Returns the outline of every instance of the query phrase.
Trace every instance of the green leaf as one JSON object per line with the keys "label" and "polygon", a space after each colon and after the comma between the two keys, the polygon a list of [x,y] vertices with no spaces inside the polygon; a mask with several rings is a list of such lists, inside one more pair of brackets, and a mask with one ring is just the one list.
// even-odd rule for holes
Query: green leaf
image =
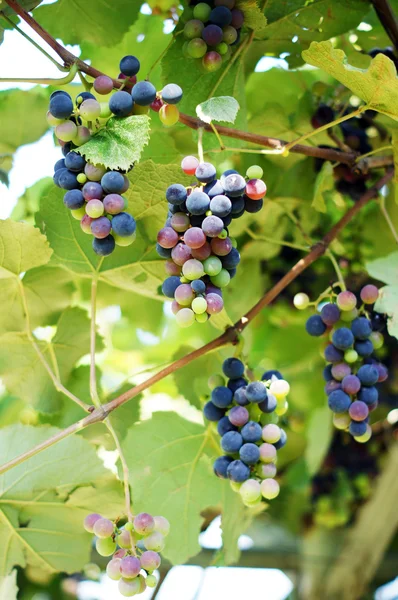
{"label": "green leaf", "polygon": [[371,277],[375,279],[391,285],[398,285],[398,250],[386,256],[366,263],[366,269]]}
{"label": "green leaf", "polygon": [[51,257],[52,251],[45,236],[41,234],[38,229],[25,223],[17,223],[9,219],[0,221],[0,279],[17,276],[30,269],[46,264]]}
{"label": "green leaf", "polygon": [[88,142],[77,148],[77,152],[85,156],[85,158],[94,164],[102,164],[111,169],[129,170],[135,162],[139,161],[143,149],[149,140],[150,118],[146,115],[134,115],[121,120],[116,117],[110,118],[105,127],[93,136]]}
{"label": "green leaf", "polygon": [[130,430],[123,444],[123,449],[129,468],[130,483],[133,487],[135,511],[144,510],[153,514],[163,514],[170,522],[171,528],[163,555],[173,563],[183,563],[190,557],[199,552],[198,536],[203,519],[200,514],[206,508],[217,505],[221,501],[223,484],[228,484],[217,479],[212,472],[211,460],[214,456],[214,450],[211,444],[210,431],[202,426],[183,419],[174,412],[159,412],[154,414],[151,420],[134,425]]}
{"label": "green leaf", "polygon": [[380,313],[388,315],[387,327],[390,335],[398,339],[398,285],[391,285],[381,288],[379,291],[379,297],[375,305],[375,310]]}
{"label": "green leaf", "polygon": [[17,600],[18,588],[16,581],[17,571],[14,569],[10,574],[0,578],[0,597],[6,600]]}
{"label": "green leaf", "polygon": [[212,97],[196,107],[196,113],[199,118],[206,123],[210,123],[213,121],[234,123],[240,107],[238,102],[232,97],[228,96]]}
{"label": "green leaf", "polygon": [[[91,551],[92,536],[83,530],[82,521],[89,511],[89,502],[83,509],[76,506],[73,499],[75,490],[83,486],[89,486],[92,505],[96,504],[96,485],[101,486],[115,479],[103,466],[92,446],[78,435],[64,440],[10,470],[0,477],[0,533],[2,540],[0,552],[0,575],[6,575],[15,564],[23,567],[30,565],[51,572],[61,571],[71,573],[78,571],[88,562]],[[0,455],[8,461],[61,431],[47,426],[37,427],[15,425],[0,430]]]}
{"label": "green leaf", "polygon": [[1,145],[0,154],[4,152],[2,149],[3,145],[8,146],[9,152],[13,153],[19,146],[37,141],[47,131],[48,127],[46,120],[46,114],[48,107],[49,92],[43,88],[38,86],[28,91],[13,89],[0,91],[0,117]]}
{"label": "green leaf", "polygon": [[307,445],[305,451],[305,459],[307,466],[308,474],[315,475],[319,469],[328,451],[333,433],[331,414],[329,408],[325,402],[325,405],[314,410],[311,415],[309,421],[306,431]]}
{"label": "green leaf", "polygon": [[[0,170],[0,183],[2,183],[8,187],[9,185],[9,181],[8,174],[5,170],[1,169]],[[0,165],[1,163],[1,157],[0,159]]]}
{"label": "green leaf", "polygon": [[245,19],[244,20],[245,27],[247,27],[255,31],[263,30],[267,25],[267,20],[263,12],[260,8],[256,0],[238,0],[235,7],[241,10],[244,14]]}
{"label": "green leaf", "polygon": [[[34,406],[41,412],[55,412],[60,408],[61,404],[59,395],[56,391],[33,346],[25,333],[7,333],[0,337],[0,373],[7,388],[10,392]],[[66,382],[70,376],[75,365],[80,358],[89,352],[90,330],[90,321],[85,311],[77,307],[66,309],[62,314],[57,324],[57,331],[51,342],[36,342],[47,361],[54,369],[54,362],[58,367],[61,381]],[[102,349],[101,339],[98,339],[98,351]]]}
{"label": "green leaf", "polygon": [[76,0],[72,3],[68,0],[59,0],[55,3],[41,7],[35,11],[34,16],[44,28],[50,31],[54,37],[62,39],[65,44],[79,44],[83,40],[102,46],[110,46],[117,44],[137,18],[141,6],[141,2],[131,2],[131,0],[102,0],[100,4],[95,0]]}
{"label": "green leaf", "polygon": [[313,42],[308,50],[303,51],[303,58],[307,63],[322,69],[334,77],[365,102],[369,108],[387,115],[398,121],[398,82],[396,69],[393,62],[384,55],[379,54],[372,60],[369,68],[365,70],[356,68],[348,64],[344,51],[333,48],[332,42]]}
{"label": "green leaf", "polygon": [[[210,376],[220,372],[223,360],[221,356],[218,352],[214,352],[202,356],[191,363],[174,372],[174,378],[179,394],[189,401],[192,405],[201,410],[205,399],[209,396],[210,392],[207,382]],[[173,355],[173,360],[183,357],[195,349],[185,345],[179,348],[178,352]],[[200,377],[196,377],[197,373],[201,373]]]}
{"label": "green leaf", "polygon": [[394,189],[395,201],[398,205],[398,130],[393,128],[392,133],[392,137],[391,141],[393,150],[394,162],[394,177],[393,175]]}
{"label": "green leaf", "polygon": [[223,489],[222,516],[221,524],[223,545],[222,549],[219,553],[225,566],[238,563],[241,553],[238,544],[239,537],[246,532],[256,514],[264,508],[263,504],[259,505],[256,509],[249,509],[243,505],[240,495],[232,490],[229,485],[225,485]]}
{"label": "green leaf", "polygon": [[325,161],[316,179],[314,189],[314,198],[311,206],[317,210],[317,211],[325,213],[327,212],[327,203],[330,204],[330,201],[335,201],[336,205],[344,207],[345,203],[340,194],[335,189],[335,183],[332,164],[328,161]]}
{"label": "green leaf", "polygon": [[51,177],[46,177],[39,180],[30,187],[26,189],[23,195],[18,198],[18,201],[11,214],[12,218],[17,221],[23,220],[25,221],[34,222],[34,215],[39,210],[40,200],[43,194],[55,186]]}

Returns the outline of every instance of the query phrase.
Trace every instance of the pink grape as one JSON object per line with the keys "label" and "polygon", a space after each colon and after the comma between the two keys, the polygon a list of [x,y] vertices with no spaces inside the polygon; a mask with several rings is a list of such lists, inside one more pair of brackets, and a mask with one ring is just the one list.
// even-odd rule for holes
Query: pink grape
{"label": "pink grape", "polygon": [[348,291],[343,291],[338,294],[337,299],[337,304],[339,308],[343,311],[349,311],[353,310],[356,306],[357,302],[355,295],[352,292]]}
{"label": "pink grape", "polygon": [[267,464],[263,464],[261,468],[261,473],[263,478],[271,478],[275,477],[277,470],[276,465],[273,463],[269,463]]}
{"label": "pink grape", "polygon": [[112,215],[115,215],[123,211],[125,203],[123,198],[121,195],[114,193],[105,196],[103,200],[104,207],[106,212]]}
{"label": "pink grape", "polygon": [[205,218],[202,224],[202,229],[203,233],[209,237],[214,238],[218,237],[221,232],[222,232],[224,228],[224,224],[222,220],[218,217],[214,215],[212,215]]}
{"label": "pink grape", "polygon": [[82,231],[87,234],[91,234],[91,224],[93,220],[89,215],[85,214],[82,218],[80,223]]}
{"label": "pink grape", "polygon": [[343,378],[341,388],[342,386],[343,391],[350,395],[354,395],[355,394],[359,391],[361,387],[361,383],[359,379],[356,375],[348,375]]}
{"label": "pink grape", "polygon": [[130,533],[127,529],[123,529],[117,537],[117,541],[118,545],[122,548],[127,549],[131,548],[131,542],[132,544]]}
{"label": "pink grape", "polygon": [[140,558],[141,565],[143,569],[150,572],[155,570],[159,568],[161,561],[160,555],[156,552],[148,550],[150,551],[144,551]]}
{"label": "pink grape", "polygon": [[210,244],[211,246],[212,252],[218,256],[226,256],[230,252],[232,248],[232,244],[230,238],[228,237],[224,239],[221,239],[217,237],[212,239]]}
{"label": "pink grape", "polygon": [[196,157],[192,156],[186,156],[182,161],[181,163],[181,167],[184,172],[188,175],[194,175],[197,167],[198,167],[199,163],[199,161]]}
{"label": "pink grape", "polygon": [[201,228],[197,227],[192,227],[185,232],[184,237],[184,243],[192,249],[196,249],[201,248],[205,244],[206,240],[206,236],[204,232]]}
{"label": "pink grape", "polygon": [[201,262],[195,259],[188,259],[184,264],[182,268],[182,272],[185,277],[190,280],[194,280],[199,279],[205,274],[203,266]]}
{"label": "pink grape", "polygon": [[93,529],[93,533],[99,538],[108,538],[113,534],[114,530],[114,526],[113,522],[108,519],[104,518],[99,518],[94,524]]}
{"label": "pink grape", "polygon": [[101,111],[101,107],[98,101],[94,99],[88,99],[83,101],[79,108],[80,114],[86,121],[93,121],[100,117]]}
{"label": "pink grape", "polygon": [[107,564],[106,571],[107,575],[113,580],[117,580],[121,579],[122,576],[120,568],[121,563],[121,559],[119,558],[114,558]]}
{"label": "pink grape", "polygon": [[179,237],[176,231],[175,231],[170,227],[163,227],[158,233],[157,237],[157,241],[161,247],[167,249],[174,248],[178,241]]}
{"label": "pink grape", "polygon": [[195,296],[194,292],[189,284],[180,284],[175,291],[174,296],[179,305],[184,306],[190,306]]}
{"label": "pink grape", "polygon": [[184,213],[176,213],[172,216],[170,224],[172,228],[176,231],[180,233],[184,232],[189,228],[190,222],[189,216]]}
{"label": "pink grape", "polygon": [[181,270],[180,266],[173,262],[173,260],[166,260],[165,265],[165,269],[167,273],[166,274],[179,276],[181,271]]}
{"label": "pink grape", "polygon": [[89,180],[92,181],[99,182],[106,171],[105,167],[101,165],[94,165],[88,162],[87,162],[84,169],[84,172]]}
{"label": "pink grape", "polygon": [[216,293],[208,293],[205,298],[206,298],[207,304],[207,313],[211,314],[215,314],[220,313],[223,309],[224,303],[222,297]]}
{"label": "pink grape", "polygon": [[243,427],[249,420],[249,412],[245,407],[241,406],[234,406],[231,410],[228,416],[229,419],[232,424],[238,427]]}
{"label": "pink grape", "polygon": [[83,126],[77,126],[76,134],[73,139],[72,141],[76,146],[80,146],[87,142],[91,137],[91,135],[90,131],[87,127]]}
{"label": "pink grape", "polygon": [[172,260],[179,266],[183,266],[185,262],[191,258],[191,250],[187,245],[183,243],[179,243],[172,249],[171,256]]}
{"label": "pink grape", "polygon": [[365,304],[371,304],[375,303],[378,298],[379,294],[378,288],[371,284],[369,284],[365,286],[361,289],[360,296],[362,300]]}
{"label": "pink grape", "polygon": [[351,418],[355,421],[362,421],[366,419],[369,413],[369,409],[368,407],[364,402],[360,401],[354,401],[349,408],[349,414]]}
{"label": "pink grape", "polygon": [[90,227],[91,228],[91,232],[95,238],[99,239],[103,239],[107,237],[110,233],[111,229],[111,223],[107,217],[103,216],[93,220]]}
{"label": "pink grape", "polygon": [[260,461],[266,463],[270,463],[275,461],[276,457],[276,449],[272,444],[268,443],[264,443],[259,446],[260,453]]}
{"label": "pink grape", "polygon": [[100,515],[96,513],[92,513],[87,516],[84,520],[84,528],[87,532],[92,533],[93,533],[93,528],[95,524],[98,520],[102,518],[101,515]]}
{"label": "pink grape", "polygon": [[200,248],[195,249],[191,249],[192,257],[198,259],[202,261],[207,259],[211,254],[211,248],[210,244],[206,241]]}
{"label": "pink grape", "polygon": [[279,485],[275,479],[269,478],[271,479],[264,479],[261,484],[261,492],[264,498],[270,500],[278,496],[280,489]]}
{"label": "pink grape", "polygon": [[159,531],[162,535],[166,536],[169,534],[170,528],[170,524],[168,520],[165,517],[161,516],[156,516],[154,517],[155,525],[155,531]]}
{"label": "pink grape", "polygon": [[135,531],[141,535],[146,535],[150,533],[154,530],[155,523],[153,518],[150,514],[146,513],[139,513],[134,519],[133,523]]}
{"label": "pink grape", "polygon": [[136,595],[140,592],[141,583],[138,578],[137,579],[131,580],[120,579],[118,583],[118,589],[121,595],[127,597],[131,597]]}
{"label": "pink grape", "polygon": [[338,363],[333,365],[331,372],[335,380],[340,381],[341,381],[346,377],[351,374],[351,369],[349,365],[345,363]]}
{"label": "pink grape", "polygon": [[94,89],[98,94],[105,95],[110,93],[113,89],[113,82],[111,78],[105,75],[102,75],[97,77],[94,81],[93,85]]}
{"label": "pink grape", "polygon": [[171,309],[173,314],[176,315],[182,307],[176,300],[173,300],[171,304]]}
{"label": "pink grape", "polygon": [[266,184],[260,179],[252,179],[247,182],[245,192],[248,197],[252,200],[261,200],[265,196],[267,189]]}
{"label": "pink grape", "polygon": [[122,558],[127,555],[126,549],[119,549],[114,553],[113,558]]}
{"label": "pink grape", "polygon": [[195,321],[195,313],[189,308],[183,308],[177,312],[176,316],[176,320],[177,324],[181,327],[188,327],[192,325]]}
{"label": "pink grape", "polygon": [[77,133],[77,128],[75,124],[71,121],[66,121],[56,126],[55,133],[56,137],[64,142],[70,142],[74,138]]}
{"label": "pink grape", "polygon": [[135,557],[131,556],[125,556],[121,561],[120,566],[120,570],[123,577],[127,579],[131,579],[135,578],[139,574],[141,569],[141,565],[139,559]]}
{"label": "pink grape", "polygon": [[265,442],[273,444],[279,441],[279,440],[281,436],[281,430],[277,425],[273,424],[268,424],[263,427],[262,432],[262,438]]}

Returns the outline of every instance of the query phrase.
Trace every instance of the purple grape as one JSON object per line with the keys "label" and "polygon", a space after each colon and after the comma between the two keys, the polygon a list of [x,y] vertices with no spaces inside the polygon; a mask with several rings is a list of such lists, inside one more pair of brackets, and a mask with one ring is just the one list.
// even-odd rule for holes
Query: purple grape
{"label": "purple grape", "polygon": [[112,193],[105,196],[103,200],[104,207],[106,212],[112,215],[116,215],[123,211],[125,203],[123,197],[116,193]]}
{"label": "purple grape", "polygon": [[206,241],[206,237],[204,233],[201,228],[197,227],[192,227],[185,232],[184,237],[184,241],[186,245],[193,249],[199,249],[204,245]]}
{"label": "purple grape", "polygon": [[235,29],[240,29],[242,26],[244,22],[244,14],[241,10],[237,9],[234,8],[231,12],[232,13],[232,17],[231,24]]}
{"label": "purple grape", "polygon": [[229,237],[222,239],[217,237],[212,239],[210,243],[211,249],[215,255],[220,256],[226,256],[231,252],[232,248],[232,243]]}
{"label": "purple grape", "polygon": [[224,222],[218,217],[213,215],[205,218],[202,224],[202,229],[205,235],[209,237],[214,238],[218,237],[224,228]]}
{"label": "purple grape", "polygon": [[242,406],[246,406],[250,403],[246,395],[246,386],[239,388],[235,391],[234,396],[234,400],[238,405]]}
{"label": "purple grape", "polygon": [[331,372],[334,379],[338,381],[342,381],[345,377],[351,374],[351,370],[350,366],[346,363],[338,363],[333,365]]}
{"label": "purple grape", "polygon": [[336,363],[342,361],[344,357],[344,353],[336,348],[333,344],[329,344],[325,349],[324,354],[325,360],[328,362],[332,363]]}
{"label": "purple grape", "polygon": [[361,388],[361,382],[359,378],[355,375],[348,375],[343,378],[341,386],[344,392],[345,392],[350,395],[354,395],[358,393]]}
{"label": "purple grape", "polygon": [[145,535],[145,536],[149,534],[153,531],[155,526],[155,522],[153,518],[150,514],[146,513],[139,513],[134,519],[133,523],[135,531],[141,535]]}
{"label": "purple grape", "polygon": [[247,409],[243,406],[236,406],[231,409],[228,417],[231,423],[236,426],[241,427],[245,425],[249,420],[249,413]]}
{"label": "purple grape", "polygon": [[231,211],[232,205],[231,200],[227,196],[223,195],[218,195],[211,199],[210,204],[210,209],[213,214],[219,217],[224,217],[228,215]]}
{"label": "purple grape", "polygon": [[216,293],[209,293],[205,296],[207,303],[207,313],[212,314],[216,314],[221,312],[223,308],[224,304],[222,297]]}
{"label": "purple grape", "polygon": [[148,550],[150,551],[144,551],[140,558],[142,568],[149,572],[151,572],[159,568],[161,561],[160,555],[156,552]]}
{"label": "purple grape", "polygon": [[322,307],[320,315],[324,323],[329,326],[333,326],[340,318],[340,311],[336,304],[328,303]]}
{"label": "purple grape", "polygon": [[91,231],[95,238],[99,239],[103,239],[107,237],[110,233],[112,225],[109,219],[104,216],[102,216],[93,220],[90,225]]}
{"label": "purple grape", "polygon": [[141,567],[140,561],[138,558],[131,556],[127,556],[121,559],[120,566],[120,570],[123,578],[128,579],[134,579],[140,573]]}
{"label": "purple grape", "polygon": [[157,237],[157,241],[161,247],[168,249],[173,248],[177,244],[179,237],[177,232],[170,227],[163,227],[158,233]]}
{"label": "purple grape", "polygon": [[93,533],[93,528],[95,524],[98,520],[102,518],[101,515],[100,515],[96,513],[92,513],[87,516],[84,520],[84,528],[87,532],[92,533]]}
{"label": "purple grape", "polygon": [[110,93],[113,89],[113,82],[111,78],[105,75],[102,75],[97,77],[94,81],[93,86],[96,92],[101,95],[105,95]]}
{"label": "purple grape", "polygon": [[202,37],[205,42],[210,46],[216,46],[222,42],[223,34],[222,28],[215,24],[210,24],[203,29],[202,33]]}
{"label": "purple grape", "polygon": [[185,262],[191,258],[191,250],[186,244],[182,243],[178,243],[171,251],[171,257],[174,262],[175,263],[180,266],[183,266]]}
{"label": "purple grape", "polygon": [[349,408],[349,414],[352,420],[360,422],[363,421],[368,417],[369,411],[368,407],[364,402],[360,401],[354,401]]}
{"label": "purple grape", "polygon": [[211,254],[211,248],[210,244],[206,241],[200,248],[193,249],[193,247],[191,251],[193,257],[199,260],[203,261],[207,259]]}
{"label": "purple grape", "polygon": [[340,389],[341,389],[342,386],[341,383],[333,379],[332,379],[328,381],[325,386],[325,393],[328,395],[334,391]]}
{"label": "purple grape", "polygon": [[83,186],[82,191],[84,197],[87,202],[94,199],[102,199],[104,194],[102,186],[96,182],[89,181]]}
{"label": "purple grape", "polygon": [[101,519],[96,520],[93,526],[93,533],[98,537],[103,539],[109,537],[113,534],[114,530],[114,526],[113,522],[108,519],[104,518],[99,518]]}
{"label": "purple grape", "polygon": [[376,364],[375,367],[377,368],[379,375],[378,382],[383,382],[388,379],[388,370],[386,366],[380,363],[378,364]]}
{"label": "purple grape", "polygon": [[191,305],[192,301],[195,297],[195,295],[190,285],[188,284],[181,284],[176,290],[174,296],[179,305],[187,307]]}

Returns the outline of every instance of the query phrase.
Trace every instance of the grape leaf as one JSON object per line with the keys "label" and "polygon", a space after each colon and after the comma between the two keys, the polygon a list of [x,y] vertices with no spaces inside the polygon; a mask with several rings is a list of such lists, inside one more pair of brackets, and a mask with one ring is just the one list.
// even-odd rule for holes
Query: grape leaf
{"label": "grape leaf", "polygon": [[210,459],[219,452],[217,446],[211,439],[210,429],[183,419],[177,413],[167,412],[157,412],[150,420],[139,423],[130,428],[128,435],[122,445],[129,468],[130,483],[134,488],[134,504],[137,511],[144,510],[153,514],[162,514],[170,521],[171,529],[163,555],[173,563],[183,563],[200,550],[198,538],[202,521],[200,514],[205,508],[218,505],[222,498],[222,486],[228,482],[222,482],[214,476]]}
{"label": "grape leaf", "polygon": [[366,268],[370,276],[389,285],[398,285],[398,250],[386,256],[366,263]]}
{"label": "grape leaf", "polygon": [[389,284],[379,290],[379,297],[375,305],[375,310],[380,313],[388,315],[387,327],[390,334],[398,339],[398,251],[387,256],[367,263],[366,268],[369,274],[374,278],[387,284]]}
{"label": "grape leaf", "polygon": [[238,544],[239,537],[247,530],[256,514],[263,511],[265,505],[261,504],[256,508],[252,509],[245,507],[239,494],[235,492],[226,484],[223,488],[223,496],[222,505],[223,509],[221,522],[223,546],[219,554],[224,565],[229,565],[239,563],[240,551]]}
{"label": "grape leaf", "polygon": [[25,223],[17,223],[9,219],[0,221],[0,279],[17,276],[30,269],[46,264],[50,259],[52,251],[45,236],[41,234],[37,228]]}
{"label": "grape leaf", "polygon": [[240,10],[244,13],[244,25],[249,28],[256,31],[264,29],[267,25],[267,20],[263,12],[260,8],[256,0],[239,0],[234,7]]}
{"label": "grape leaf", "polygon": [[212,97],[196,107],[196,113],[199,118],[206,123],[210,123],[213,121],[234,123],[239,110],[239,103],[232,97],[228,96]]}
{"label": "grape leaf", "polygon": [[143,149],[149,140],[150,120],[147,115],[135,115],[123,119],[119,119],[115,117],[109,119],[105,127],[98,132],[86,143],[75,150],[86,157],[85,158],[94,164],[102,164],[111,169],[129,170],[135,162],[139,161]]}
{"label": "grape leaf", "polygon": [[[82,521],[90,510],[89,500],[82,509],[72,497],[81,486],[89,486],[92,504],[96,505],[96,485],[102,486],[116,479],[104,468],[93,447],[78,435],[64,440],[25,461],[0,477],[0,533],[2,540],[0,552],[0,574],[5,576],[15,564],[24,567],[28,564],[52,572],[61,571],[71,573],[79,570],[90,559],[92,536],[83,530]],[[37,427],[14,425],[0,430],[0,451],[3,461],[7,461],[58,433],[59,429],[45,426]],[[121,501],[119,510],[123,511]]]}
{"label": "grape leaf", "polygon": [[[0,168],[0,183],[2,183],[8,187],[9,186],[9,182],[8,173],[4,170]],[[1,157],[0,159],[0,165],[1,163]]]}
{"label": "grape leaf", "polygon": [[54,37],[62,39],[65,44],[79,44],[83,40],[102,46],[111,46],[117,44],[137,18],[141,6],[141,2],[131,2],[131,0],[103,0],[99,3],[95,0],[76,0],[72,3],[68,0],[58,0],[57,2],[38,8],[35,12],[35,17],[44,28],[50,31]]}
{"label": "grape leaf", "polygon": [[[214,352],[202,356],[191,363],[174,372],[174,379],[179,393],[194,406],[201,410],[204,400],[210,393],[207,381],[210,376],[217,373],[220,373],[223,359],[219,352]],[[173,355],[173,361],[186,355],[195,349],[185,345],[179,348],[177,352]],[[198,372],[202,373],[200,377],[195,377]]]}
{"label": "grape leaf", "polygon": [[16,580],[17,575],[17,571],[14,569],[11,573],[0,578],[0,598],[3,598],[5,600],[17,600],[18,588]]}
{"label": "grape leaf", "polygon": [[26,189],[23,195],[18,198],[18,201],[13,210],[11,216],[14,220],[18,221],[22,220],[30,222],[34,222],[34,215],[39,209],[40,200],[43,194],[55,185],[51,177],[46,177],[39,180],[30,187]]}
{"label": "grape leaf", "polygon": [[344,51],[333,48],[333,43],[329,42],[312,42],[311,47],[303,52],[303,58],[309,64],[321,68],[339,81],[365,102],[369,108],[382,113],[398,121],[398,82],[396,69],[393,62],[385,56],[380,54],[373,58],[368,69],[359,69],[348,64]]}
{"label": "grape leaf", "polygon": [[316,179],[314,189],[314,196],[312,205],[317,211],[325,213],[327,212],[327,203],[334,201],[336,205],[344,207],[345,204],[343,199],[339,193],[335,189],[335,182],[333,174],[333,169],[332,165],[329,161],[325,161]]}
{"label": "grape leaf", "polygon": [[395,201],[398,205],[398,130],[393,128],[392,133],[392,137],[391,142],[393,150],[394,162],[394,177],[393,175],[394,189]]}
{"label": "grape leaf", "polygon": [[[15,89],[0,91],[0,117],[1,145],[7,145],[12,154],[19,146],[37,141],[47,131],[48,127],[46,120],[46,112],[48,108],[49,93],[47,89],[37,86],[28,91]],[[0,155],[5,151],[1,148]]]}
{"label": "grape leaf", "polygon": [[316,408],[312,413],[306,431],[307,444],[305,452],[305,459],[308,471],[310,475],[316,474],[320,467],[327,453],[332,438],[333,432],[332,421],[329,407],[325,404],[324,406]]}

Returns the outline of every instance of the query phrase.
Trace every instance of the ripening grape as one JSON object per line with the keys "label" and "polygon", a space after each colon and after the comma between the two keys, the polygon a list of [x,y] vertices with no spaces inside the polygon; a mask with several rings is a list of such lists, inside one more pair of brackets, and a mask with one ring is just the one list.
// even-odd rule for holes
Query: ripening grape
{"label": "ripening grape", "polygon": [[71,141],[75,137],[77,133],[77,128],[75,124],[71,121],[66,121],[56,126],[55,130],[55,134],[58,139],[67,142]]}
{"label": "ripening grape", "polygon": [[101,75],[96,78],[93,83],[94,90],[98,93],[104,95],[109,94],[113,89],[113,82],[111,78],[105,75]]}
{"label": "ripening grape", "polygon": [[176,316],[176,320],[177,324],[181,327],[188,327],[192,325],[195,321],[195,313],[189,308],[182,308],[177,312]]}
{"label": "ripening grape", "polygon": [[121,563],[121,559],[119,558],[114,558],[107,564],[106,571],[107,575],[113,580],[120,580],[122,576],[120,567]]}
{"label": "ripening grape", "polygon": [[252,179],[247,182],[246,187],[245,194],[246,192],[247,197],[253,200],[261,200],[265,196],[267,189],[266,184],[260,179]]}
{"label": "ripening grape", "polygon": [[174,125],[178,122],[179,118],[179,111],[178,107],[173,104],[164,104],[159,111],[159,117],[161,121],[165,126],[169,127]]}
{"label": "ripening grape", "polygon": [[98,553],[102,556],[109,556],[113,554],[115,552],[116,548],[116,542],[110,537],[106,537],[108,538],[97,538],[96,543],[96,549]]}
{"label": "ripening grape", "polygon": [[147,513],[139,513],[134,519],[133,523],[135,531],[141,535],[146,535],[152,532],[155,526],[155,522],[152,516]]}
{"label": "ripening grape", "polygon": [[127,549],[131,548],[132,541],[131,538],[130,533],[127,529],[122,529],[120,533],[117,537],[117,541],[118,545],[122,548]]}
{"label": "ripening grape", "polygon": [[274,445],[269,443],[262,443],[259,448],[260,454],[260,458],[261,462],[268,463],[270,463],[275,462],[276,456],[276,449]]}
{"label": "ripening grape", "polygon": [[274,478],[277,472],[277,468],[275,464],[273,463],[266,463],[268,464],[263,464],[261,467],[261,474],[264,479],[269,478]]}
{"label": "ripening grape", "polygon": [[214,51],[210,51],[204,55],[202,60],[202,64],[205,70],[209,72],[214,72],[218,70],[221,66],[223,61],[221,56],[218,52]]}
{"label": "ripening grape", "polygon": [[[91,227],[91,231],[95,238],[102,239],[107,237],[110,233],[112,225],[108,218],[104,216],[97,218],[92,221],[90,227]],[[95,202],[94,200],[90,202]]]}
{"label": "ripening grape", "polygon": [[152,572],[159,568],[161,563],[161,559],[158,553],[151,550],[147,550],[141,555],[140,560],[142,568],[149,572]]}
{"label": "ripening grape", "polygon": [[353,310],[356,306],[357,302],[355,295],[351,292],[347,291],[342,291],[344,292],[339,293],[337,297],[337,306],[343,311],[349,311]]}
{"label": "ripening grape", "polygon": [[154,530],[159,532],[165,537],[169,534],[170,530],[170,524],[168,520],[165,517],[161,516],[156,516],[154,517],[155,525]]}
{"label": "ripening grape", "polygon": [[262,430],[262,438],[265,442],[273,444],[274,443],[278,441],[281,437],[281,431],[279,427],[277,425],[273,424],[269,424],[265,426],[264,426]]}
{"label": "ripening grape", "polygon": [[189,216],[184,213],[175,213],[171,219],[171,220],[170,224],[173,229],[179,233],[183,233],[184,232],[189,228],[190,222]]}
{"label": "ripening grape", "polygon": [[102,518],[101,515],[100,515],[96,513],[92,513],[94,514],[89,514],[84,520],[84,528],[87,532],[92,533],[94,532],[93,528],[95,524],[98,520]]}
{"label": "ripening grape", "polygon": [[157,237],[157,242],[164,248],[173,248],[177,243],[179,238],[177,232],[170,227],[165,227],[159,231]]}
{"label": "ripening grape", "polygon": [[89,100],[84,100],[79,109],[80,115],[87,121],[93,121],[98,118],[99,118],[101,113],[101,109],[100,105],[98,101],[93,99],[87,99]]}
{"label": "ripening grape", "polygon": [[207,308],[207,302],[205,298],[201,297],[196,297],[192,302],[191,308],[196,315],[201,314],[206,312]]}
{"label": "ripening grape", "polygon": [[[160,533],[156,531],[147,536],[143,540],[143,544],[147,550],[152,550],[156,552],[162,551],[165,545],[165,541],[164,536]],[[180,314],[181,310],[180,312],[177,314]]]}
{"label": "ripening grape", "polygon": [[189,175],[194,175],[199,164],[199,162],[197,158],[192,156],[188,156],[183,159],[181,163],[181,167],[184,172],[185,173]]}
{"label": "ripening grape", "polygon": [[87,202],[85,208],[86,212],[91,218],[95,219],[102,216],[104,213],[104,205],[102,201],[97,199],[92,199]]}
{"label": "ripening grape", "polygon": [[201,228],[197,227],[193,227],[188,229],[184,235],[184,243],[192,249],[196,249],[201,248],[205,244],[206,240],[206,234]]}
{"label": "ripening grape", "polygon": [[192,257],[191,250],[186,244],[182,243],[178,243],[171,251],[171,257],[174,262],[175,263],[180,266],[183,266],[186,261]]}
{"label": "ripening grape", "polygon": [[270,500],[275,498],[279,495],[280,489],[279,485],[276,480],[271,478],[267,478],[262,481],[261,486],[261,493],[265,499]]}
{"label": "ripening grape", "polygon": [[210,314],[216,314],[222,311],[224,305],[222,297],[215,293],[208,293],[206,296],[207,308],[207,312]]}
{"label": "ripening grape", "polygon": [[365,286],[361,289],[360,296],[362,300],[365,304],[374,304],[378,298],[379,294],[378,288],[373,285],[369,284]]}
{"label": "ripening grape", "polygon": [[204,275],[205,271],[204,271],[202,263],[196,259],[188,259],[184,264],[182,268],[182,272],[185,277],[190,280],[200,279]]}
{"label": "ripening grape", "polygon": [[120,566],[120,570],[123,578],[128,579],[132,579],[136,577],[140,573],[141,567],[140,561],[138,558],[131,556],[125,556],[121,561]]}
{"label": "ripening grape", "polygon": [[109,194],[104,197],[103,202],[104,209],[108,214],[115,215],[121,212],[124,208],[125,203],[123,197],[118,194]]}
{"label": "ripening grape", "polygon": [[109,519],[101,518],[96,520],[93,527],[93,532],[97,537],[102,538],[108,538],[113,534],[114,530],[114,524]]}

